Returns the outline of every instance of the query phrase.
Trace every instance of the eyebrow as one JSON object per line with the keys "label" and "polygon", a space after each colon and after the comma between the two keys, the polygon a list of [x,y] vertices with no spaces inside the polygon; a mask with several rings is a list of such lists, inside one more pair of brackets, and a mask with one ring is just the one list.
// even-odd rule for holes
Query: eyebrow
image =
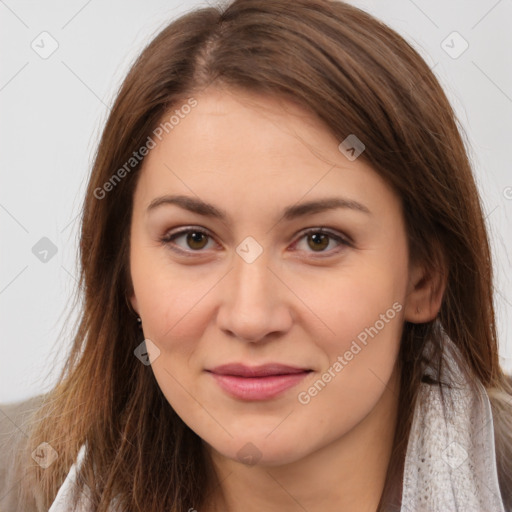
{"label": "eyebrow", "polygon": [[[289,221],[310,214],[318,213],[338,208],[344,208],[372,215],[371,211],[364,205],[356,201],[347,198],[339,197],[330,197],[326,198],[304,202],[286,207],[283,212],[282,219]],[[163,205],[175,205],[192,212],[207,217],[215,218],[225,222],[229,218],[226,211],[217,207],[198,198],[182,195],[166,195],[153,199],[147,208],[148,213]]]}

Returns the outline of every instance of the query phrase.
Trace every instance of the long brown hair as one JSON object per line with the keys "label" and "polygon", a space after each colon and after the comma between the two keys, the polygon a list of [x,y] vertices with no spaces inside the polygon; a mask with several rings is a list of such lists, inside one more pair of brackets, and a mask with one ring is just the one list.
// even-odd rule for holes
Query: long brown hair
{"label": "long brown hair", "polygon": [[[399,504],[400,479],[415,400],[422,376],[421,350],[428,339],[433,340],[438,354],[442,351],[441,326],[462,352],[469,373],[489,390],[496,416],[495,424],[500,485],[507,500],[512,496],[512,474],[507,462],[512,459],[510,388],[499,364],[493,297],[493,278],[490,249],[480,200],[457,119],[437,79],[422,58],[401,36],[368,14],[343,2],[320,0],[235,0],[224,9],[204,8],[185,14],[162,30],[136,60],[119,91],[99,143],[83,206],[80,245],[81,272],[78,293],[82,299],[82,310],[67,364],[56,387],[47,394],[34,424],[23,463],[32,476],[26,479],[26,504],[37,499],[40,510],[47,510],[82,444],[87,442],[87,452],[79,482],[88,484],[94,511],[104,512],[115,497],[122,510],[185,512],[205,504],[214,478],[200,439],[177,415],[162,394],[149,366],[142,365],[132,352],[142,339],[127,298],[132,290],[129,271],[129,232],[134,192],[143,158],[110,187],[104,186],[146,141],[168,113],[213,83],[296,101],[320,118],[340,142],[353,133],[367,146],[362,157],[397,191],[402,201],[411,258],[433,271],[446,268],[447,285],[437,320],[422,324],[405,323],[399,359],[401,378],[397,429],[380,510]],[[35,465],[29,455],[44,440],[58,452],[59,458],[46,470]]]}

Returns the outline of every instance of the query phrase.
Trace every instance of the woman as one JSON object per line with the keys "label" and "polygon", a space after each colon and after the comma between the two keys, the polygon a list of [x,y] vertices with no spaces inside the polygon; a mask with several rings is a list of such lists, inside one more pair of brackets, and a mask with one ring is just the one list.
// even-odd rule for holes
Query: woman
{"label": "woman", "polygon": [[65,372],[39,410],[21,466],[29,472],[21,510],[38,503],[39,510],[221,511],[324,510],[365,511],[512,510],[511,388],[499,365],[493,305],[491,259],[480,199],[452,108],[430,68],[399,35],[364,12],[340,2],[236,0],[221,13],[212,7],[188,13],[165,28],[137,59],[118,94],[99,145],[84,204],[80,248],[83,313]]}

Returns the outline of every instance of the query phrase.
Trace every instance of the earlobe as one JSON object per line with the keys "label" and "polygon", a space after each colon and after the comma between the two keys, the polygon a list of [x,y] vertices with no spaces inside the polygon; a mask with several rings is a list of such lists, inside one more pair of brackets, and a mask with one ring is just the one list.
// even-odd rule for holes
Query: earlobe
{"label": "earlobe", "polygon": [[446,288],[447,278],[446,266],[444,264],[434,268],[427,269],[422,265],[418,265],[414,266],[410,274],[409,286],[405,310],[404,319],[411,323],[425,323],[435,319],[441,307],[444,294]]}

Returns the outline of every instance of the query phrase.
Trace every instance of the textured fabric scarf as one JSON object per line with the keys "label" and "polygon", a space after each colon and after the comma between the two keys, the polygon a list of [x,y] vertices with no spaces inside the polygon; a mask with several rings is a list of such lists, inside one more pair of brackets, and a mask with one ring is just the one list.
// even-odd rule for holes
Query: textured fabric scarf
{"label": "textured fabric scarf", "polygon": [[[470,380],[463,371],[465,365],[459,350],[448,336],[444,334],[441,378],[443,393],[440,386],[426,383],[421,384],[409,440],[405,462],[401,512],[505,512],[499,487],[495,450],[492,410],[486,390],[480,382]],[[433,363],[423,373],[436,380],[438,366]],[[427,345],[425,356],[430,360],[431,345]]]}
{"label": "textured fabric scarf", "polygon": [[[481,383],[470,381],[462,370],[464,366],[460,353],[449,337],[445,335],[441,370],[442,394],[440,386],[422,382],[420,388],[409,439],[404,468],[401,512],[506,512],[500,494],[495,453],[493,419],[488,395]],[[85,444],[80,450],[77,460],[70,470],[48,512],[70,512],[71,497],[75,487],[76,470],[82,462],[85,454]],[[79,504],[74,512],[93,512],[86,495],[87,489],[81,494]],[[432,363],[423,372],[437,381],[438,367]],[[430,360],[431,345],[426,345],[425,356]]]}

